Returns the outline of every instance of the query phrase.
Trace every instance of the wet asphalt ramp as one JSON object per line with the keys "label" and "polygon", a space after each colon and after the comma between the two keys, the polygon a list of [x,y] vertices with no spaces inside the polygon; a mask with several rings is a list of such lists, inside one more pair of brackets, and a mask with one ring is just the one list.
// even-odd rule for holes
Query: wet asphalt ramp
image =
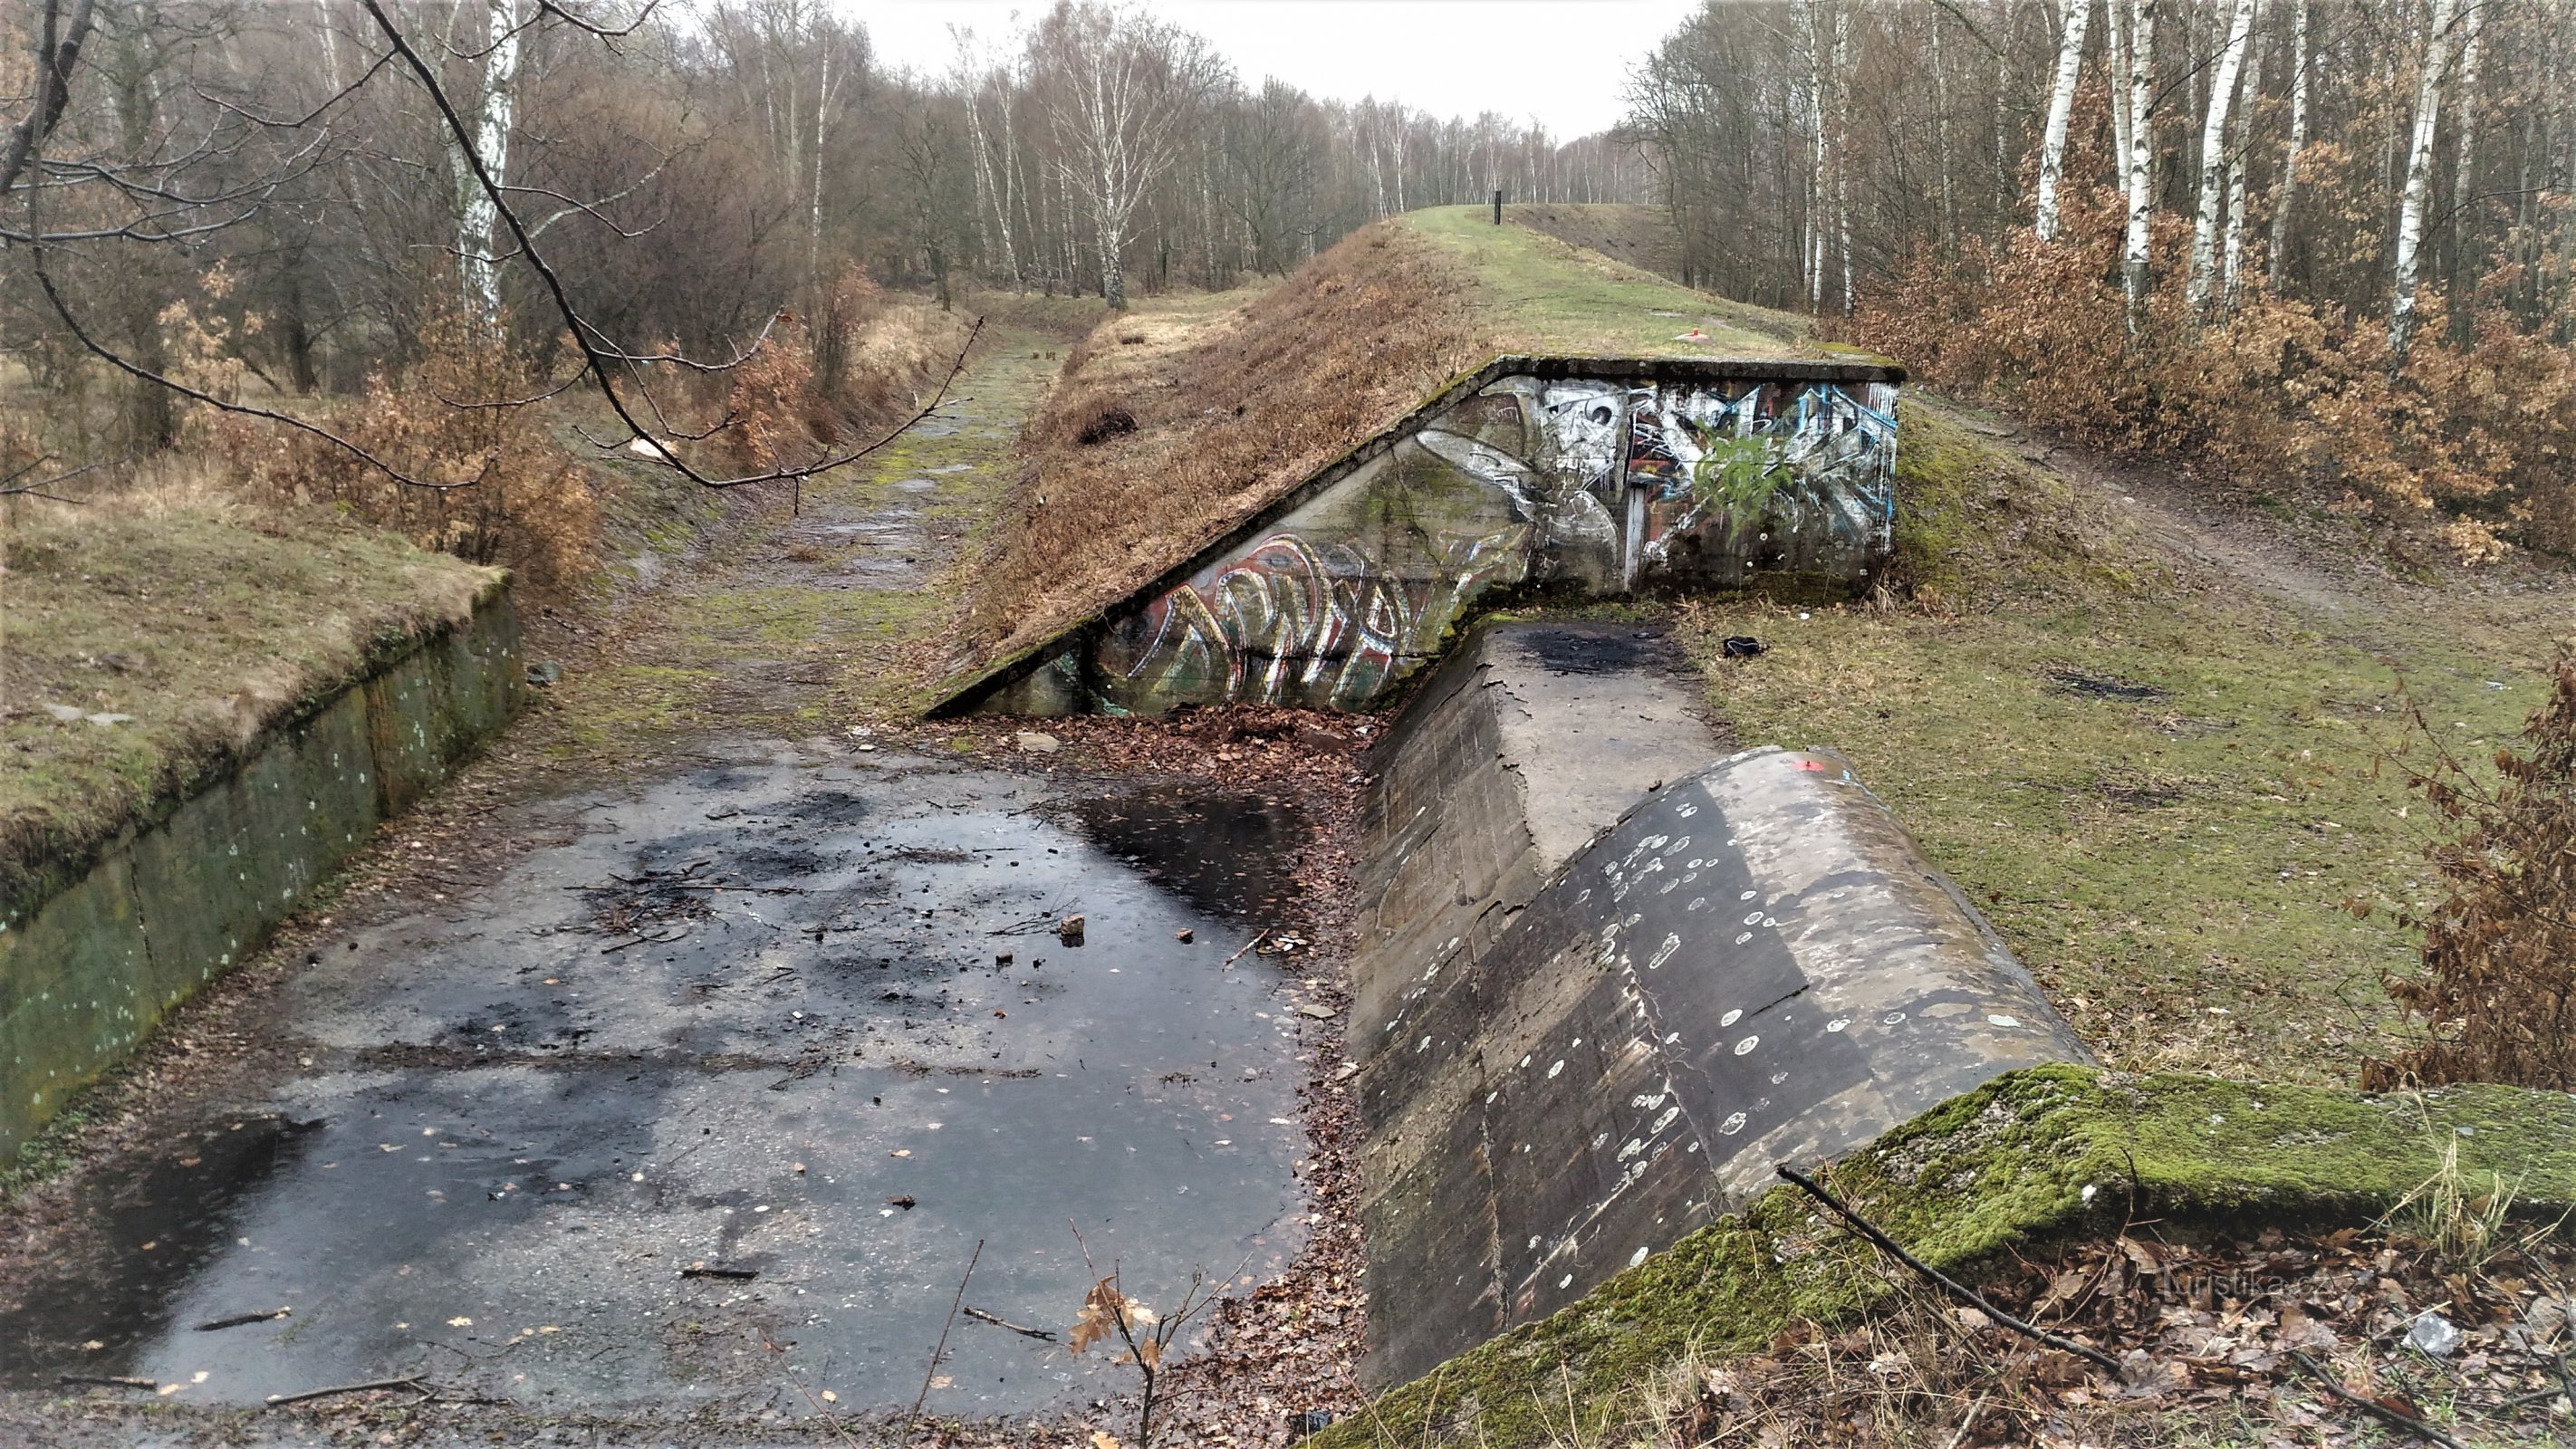
{"label": "wet asphalt ramp", "polygon": [[[181,1402],[252,1403],[267,1394],[411,1373],[536,1409],[731,1402],[807,1410],[792,1384],[835,1391],[844,1410],[912,1403],[976,1242],[984,1246],[964,1303],[1060,1335],[1091,1280],[1070,1223],[1135,1292],[1160,1302],[1199,1269],[1271,1276],[1303,1242],[1295,1025],[1305,987],[1257,954],[1220,964],[1256,928],[1229,916],[1227,893],[1276,902],[1290,889],[1263,861],[1290,858],[1304,824],[1277,806],[1225,795],[1091,796],[1038,780],[908,758],[765,750],[574,813],[570,840],[524,859],[493,890],[335,942],[286,991],[276,1025],[306,1065],[283,1081],[243,1083],[232,1113],[204,1121],[100,1175],[65,1254],[37,1278],[0,1287],[0,1378],[48,1386],[57,1372],[150,1376]],[[1122,1371],[976,1319],[958,1319],[927,1398],[937,1413],[1011,1413],[1099,1395]],[[1283,849],[1208,875],[1230,836],[1261,833]],[[201,1333],[194,1325],[290,1304],[291,1316]],[[1087,917],[1079,948],[1051,929],[1075,910]],[[754,1277],[682,1277],[695,1264]]]}
{"label": "wet asphalt ramp", "polygon": [[1774,1163],[1833,1157],[2006,1070],[2090,1056],[1980,917],[1928,863],[1894,816],[1832,754],[1766,748],[1731,754],[1694,710],[1701,685],[1650,631],[1607,625],[1508,624],[1462,643],[1389,734],[1364,843],[1364,929],[1350,1033],[1365,1127],[1363,1219],[1369,1248],[1371,1380],[1405,1381],[1511,1326],[1546,1316],[1768,1186]]}

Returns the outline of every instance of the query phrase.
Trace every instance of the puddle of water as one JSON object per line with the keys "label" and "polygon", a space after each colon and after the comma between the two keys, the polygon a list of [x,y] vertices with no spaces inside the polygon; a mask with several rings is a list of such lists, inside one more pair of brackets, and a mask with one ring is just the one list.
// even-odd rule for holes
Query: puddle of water
{"label": "puddle of water", "polygon": [[893,487],[900,491],[911,493],[928,493],[936,490],[939,485],[931,478],[908,478],[894,482]]}
{"label": "puddle of water", "polygon": [[1205,913],[1276,928],[1294,923],[1284,918],[1298,910],[1293,862],[1308,828],[1294,806],[1253,794],[1166,785],[1075,801],[1069,811],[1084,833],[1102,851],[1128,862]]}
{"label": "puddle of water", "polygon": [[[1092,1277],[1072,1228],[1149,1301],[1175,1295],[1193,1269],[1266,1277],[1302,1242],[1292,986],[1255,956],[1221,972],[1229,888],[1277,903],[1288,887],[1248,863],[1284,854],[1303,826],[1273,806],[1170,795],[1083,804],[1104,827],[1052,825],[1037,783],[881,756],[857,765],[781,756],[712,770],[584,811],[572,843],[538,852],[452,916],[396,920],[331,949],[283,995],[277,1030],[301,1041],[312,1068],[242,1100],[272,1116],[225,1118],[102,1181],[73,1251],[0,1299],[0,1380],[34,1386],[61,1372],[147,1375],[205,1403],[413,1371],[540,1408],[783,1394],[790,1375],[855,1407],[911,1404],[975,1244],[984,1249],[963,1301],[1012,1322],[1064,1331]],[[958,1319],[929,1404],[941,1412],[1012,1413],[1106,1390],[1119,1371],[976,1320]],[[1247,861],[1235,874],[1183,871],[1185,840]],[[204,1333],[194,1323],[283,1305],[291,1317]],[[1050,928],[1074,910],[1087,916],[1085,944],[1068,948]],[[700,1262],[757,1278],[681,1277]]]}

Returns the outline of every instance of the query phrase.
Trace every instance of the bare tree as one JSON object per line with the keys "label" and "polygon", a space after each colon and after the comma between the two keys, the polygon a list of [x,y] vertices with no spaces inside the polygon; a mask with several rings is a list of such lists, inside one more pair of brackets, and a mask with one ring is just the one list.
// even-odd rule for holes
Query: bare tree
{"label": "bare tree", "polygon": [[1060,0],[1030,38],[1030,51],[1048,119],[1062,151],[1056,166],[1065,185],[1079,197],[1090,219],[1101,273],[1100,293],[1114,308],[1127,306],[1124,262],[1139,205],[1178,158],[1186,124],[1230,75],[1201,38],[1134,11],[1116,10],[1089,0]]}
{"label": "bare tree", "polygon": [[2215,73],[2211,76],[2201,140],[2198,199],[2186,297],[2196,316],[2207,309],[2216,280],[2217,262],[2216,253],[2228,165],[2228,122],[2237,95],[2239,75],[2255,16],[2255,0],[2234,0],[2230,24]]}

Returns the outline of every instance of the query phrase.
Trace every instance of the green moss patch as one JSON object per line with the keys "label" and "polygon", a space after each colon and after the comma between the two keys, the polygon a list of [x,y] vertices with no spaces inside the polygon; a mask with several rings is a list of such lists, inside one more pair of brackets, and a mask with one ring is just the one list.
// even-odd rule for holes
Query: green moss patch
{"label": "green moss patch", "polygon": [[[2405,1097],[2054,1066],[2009,1075],[1895,1130],[1833,1168],[1828,1182],[1842,1198],[1931,1265],[1968,1274],[2007,1250],[2118,1230],[2152,1217],[2167,1236],[2245,1222],[2366,1223],[2441,1171],[2451,1146],[2470,1181],[2512,1184],[2525,1210],[2544,1223],[2576,1206],[2576,1097],[2487,1086]],[[1715,1357],[1756,1351],[1794,1321],[1843,1322],[1884,1302],[1891,1291],[1866,1244],[1824,1222],[1816,1204],[1794,1190],[1776,1190],[1609,1281],[1574,1307],[1465,1353],[1430,1376],[1390,1393],[1313,1442],[1319,1447],[1451,1444],[1507,1447],[1581,1441],[1615,1419],[1626,1391],[1689,1352]]]}

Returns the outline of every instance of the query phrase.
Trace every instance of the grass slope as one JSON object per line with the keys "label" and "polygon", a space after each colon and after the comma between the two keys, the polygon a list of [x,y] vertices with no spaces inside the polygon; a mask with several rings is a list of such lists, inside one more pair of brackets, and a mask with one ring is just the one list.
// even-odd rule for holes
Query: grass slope
{"label": "grass slope", "polygon": [[[1855,607],[1794,613],[1747,601],[1687,611],[1714,705],[1748,741],[1830,746],[1842,752],[1977,902],[2105,1061],[2136,1070],[2181,1067],[2312,1082],[2349,1082],[2357,1056],[2389,1049],[2399,1027],[2381,980],[2411,966],[2420,943],[2392,917],[2434,899],[2421,854],[2426,824],[2391,759],[2430,752],[2406,727],[2406,698],[2419,702],[2445,744],[2472,758],[2505,739],[2543,695],[2552,642],[2566,631],[2566,605],[2551,594],[2504,595],[2464,585],[2356,589],[2330,616],[2177,555],[2101,488],[2030,466],[1950,411],[1909,403],[1902,422],[1900,569],[1930,608],[1886,613]],[[1716,656],[1718,640],[1740,632],[1774,646],[1760,660],[1732,665]],[[2343,907],[2354,899],[2382,907],[2358,920]]]}
{"label": "grass slope", "polygon": [[244,509],[211,499],[152,492],[101,496],[80,509],[16,498],[0,550],[0,818],[0,920],[16,916],[78,872],[101,843],[129,825],[149,820],[243,750],[261,731],[332,695],[427,631],[467,617],[476,599],[501,584],[502,574],[319,516]]}
{"label": "grass slope", "polygon": [[1105,322],[1073,354],[1028,432],[1025,471],[981,576],[963,640],[972,664],[1007,660],[1044,643],[1194,554],[1226,529],[1395,422],[1461,375],[1503,354],[1629,357],[1770,357],[1850,351],[1802,345],[1776,316],[1726,303],[1520,225],[1495,226],[1475,207],[1415,211],[1365,227],[1270,290],[1155,300]]}

